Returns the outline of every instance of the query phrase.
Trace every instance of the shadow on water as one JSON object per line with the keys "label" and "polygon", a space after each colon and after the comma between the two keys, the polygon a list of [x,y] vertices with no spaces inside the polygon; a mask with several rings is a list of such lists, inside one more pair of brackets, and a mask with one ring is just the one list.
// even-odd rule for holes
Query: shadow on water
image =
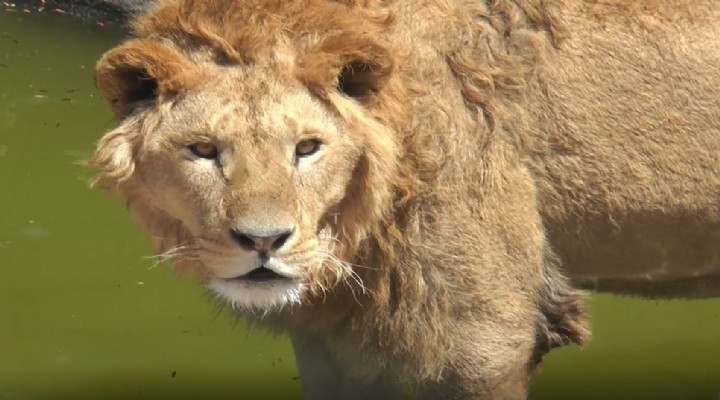
{"label": "shadow on water", "polygon": [[[300,399],[300,386],[289,343],[232,323],[224,313],[216,317],[211,303],[195,282],[176,278],[163,267],[155,268],[141,256],[152,254],[146,239],[130,222],[123,207],[101,191],[91,191],[87,185],[89,173],[75,162],[88,156],[102,133],[113,126],[112,116],[93,85],[92,72],[95,60],[125,34],[95,25],[78,25],[68,18],[6,12],[0,7],[0,272],[0,400],[117,399]],[[594,339],[586,349],[566,348],[548,354],[532,388],[531,400],[588,399],[720,400],[720,300],[655,302],[607,296],[592,296]]]}
{"label": "shadow on water", "polygon": [[[50,390],[36,389],[15,389],[0,391],[0,400],[54,400],[63,399],[86,400],[128,400],[161,399],[187,400],[210,399],[216,400],[269,399],[301,400],[299,378],[279,378],[274,375],[255,376],[251,375],[237,376],[226,374],[184,377],[182,372],[173,373],[152,377],[147,374],[123,374],[92,376],[86,382],[67,389],[54,388]],[[696,376],[683,380],[683,386],[677,385],[676,377],[670,374],[664,377],[656,376],[650,377],[637,372],[621,376],[608,370],[608,373],[591,376],[584,374],[569,374],[552,389],[531,395],[530,399],[575,400],[714,400],[720,399],[720,387],[717,376]],[[708,389],[713,383],[717,389]]]}
{"label": "shadow on water", "polygon": [[225,376],[210,376],[203,383],[195,377],[196,383],[183,382],[183,376],[179,373],[173,379],[169,375],[152,380],[145,375],[133,374],[114,376],[93,377],[89,383],[66,389],[41,390],[33,389],[19,389],[7,391],[0,391],[0,400],[54,400],[63,399],[86,400],[158,400],[162,399],[189,400],[212,399],[212,400],[273,399],[301,400],[298,390],[299,383],[282,381],[270,376],[249,378]]}

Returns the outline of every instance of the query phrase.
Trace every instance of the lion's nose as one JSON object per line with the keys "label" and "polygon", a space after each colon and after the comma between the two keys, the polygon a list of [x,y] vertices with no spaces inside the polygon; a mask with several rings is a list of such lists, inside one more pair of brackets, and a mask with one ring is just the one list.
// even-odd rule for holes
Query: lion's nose
{"label": "lion's nose", "polygon": [[250,251],[255,250],[262,253],[266,253],[281,248],[292,234],[294,230],[283,230],[279,232],[275,232],[268,234],[259,234],[238,229],[231,229],[230,232],[231,237],[243,248]]}

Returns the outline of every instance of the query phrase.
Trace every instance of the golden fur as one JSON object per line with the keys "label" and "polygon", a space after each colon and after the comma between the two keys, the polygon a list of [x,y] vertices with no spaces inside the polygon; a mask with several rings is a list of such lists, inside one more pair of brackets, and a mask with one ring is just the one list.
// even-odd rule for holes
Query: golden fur
{"label": "golden fur", "polygon": [[[529,376],[543,354],[555,346],[583,342],[588,335],[580,295],[567,285],[560,266],[580,285],[648,295],[701,296],[720,293],[716,255],[720,224],[720,89],[719,8],[710,0],[637,1],[461,0],[394,1],[356,0],[164,0],[133,23],[135,38],[108,52],[97,65],[97,82],[121,124],[101,140],[92,162],[101,169],[97,179],[120,196],[166,256],[201,273],[218,294],[247,315],[264,315],[263,322],[291,333],[307,398],[395,398],[410,384],[419,398],[521,399],[526,393]],[[244,235],[232,237],[240,228],[254,232],[291,232],[269,259],[261,262]],[[257,287],[232,280],[263,264],[292,281]],[[310,139],[323,142],[317,155],[292,159],[292,145]],[[220,156],[211,161],[188,151],[196,142],[217,145]]]}

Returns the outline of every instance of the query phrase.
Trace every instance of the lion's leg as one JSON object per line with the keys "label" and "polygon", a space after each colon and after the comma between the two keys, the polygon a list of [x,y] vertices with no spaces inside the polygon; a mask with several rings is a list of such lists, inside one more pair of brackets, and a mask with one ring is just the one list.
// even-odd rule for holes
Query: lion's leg
{"label": "lion's leg", "polygon": [[291,335],[305,400],[372,400],[381,399],[385,400],[402,399],[405,393],[404,387],[395,383],[382,374],[363,379],[352,376],[347,365],[343,365],[332,351],[319,339],[309,339],[301,335]]}
{"label": "lion's leg", "polygon": [[[468,311],[451,316],[453,329],[448,331],[453,345],[439,379],[421,381],[417,389],[417,400],[521,400],[526,398],[531,375],[542,355],[552,348],[572,343],[581,343],[587,335],[582,296],[570,287],[557,268],[557,262],[545,240],[541,221],[535,206],[535,194],[532,179],[524,168],[508,168],[505,172],[509,190],[488,192],[484,200],[490,205],[501,204],[504,212],[493,215],[487,212],[475,227],[466,226],[464,235],[475,240],[458,247],[466,252],[466,259],[455,256],[453,269],[464,271],[464,278],[473,285],[453,292],[455,304],[463,304]],[[458,231],[462,227],[455,227],[454,235],[446,243],[461,242]],[[438,231],[450,231],[454,226],[440,227]],[[467,265],[460,264],[458,260],[463,260]]]}
{"label": "lion's leg", "polygon": [[440,379],[431,379],[421,382],[416,389],[416,400],[521,400],[526,399],[531,375],[536,365],[535,341],[532,332],[512,338],[504,343],[488,343],[487,338],[495,336],[497,327],[466,326],[459,329],[455,344],[455,353],[452,363],[445,368]]}

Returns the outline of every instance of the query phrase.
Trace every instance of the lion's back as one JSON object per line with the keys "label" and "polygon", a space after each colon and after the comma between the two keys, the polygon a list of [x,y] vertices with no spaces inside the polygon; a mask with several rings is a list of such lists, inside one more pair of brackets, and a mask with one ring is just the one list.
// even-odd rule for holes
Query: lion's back
{"label": "lion's back", "polygon": [[[720,249],[720,83],[720,6],[714,1],[696,0],[663,2],[613,1],[594,6],[580,5],[566,9],[565,15],[571,34],[544,69],[537,87],[544,86],[544,93],[533,97],[528,106],[539,123],[533,134],[547,138],[532,165],[538,179],[545,221],[552,243],[572,277],[586,284],[608,289],[658,295],[690,295],[687,282],[673,286],[675,281],[700,280],[720,274],[716,256]],[[719,284],[705,294],[720,294]]]}

